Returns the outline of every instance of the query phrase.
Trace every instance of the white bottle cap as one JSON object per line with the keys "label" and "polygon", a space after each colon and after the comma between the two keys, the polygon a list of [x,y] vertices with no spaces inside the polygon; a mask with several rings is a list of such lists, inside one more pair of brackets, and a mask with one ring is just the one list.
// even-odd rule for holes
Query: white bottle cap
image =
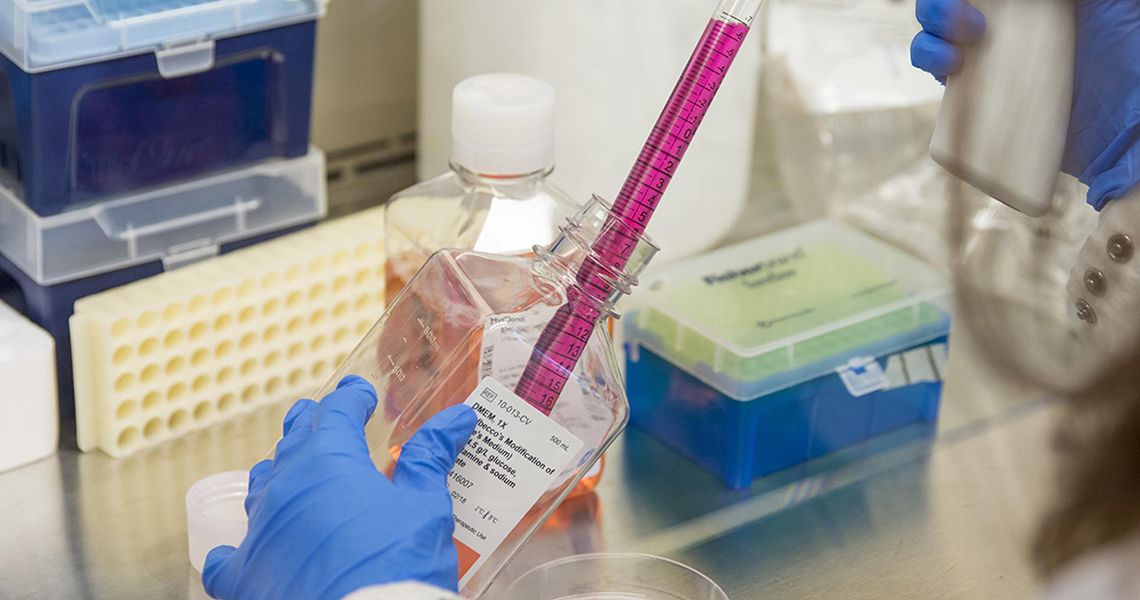
{"label": "white bottle cap", "polygon": [[221,545],[239,546],[245,536],[248,522],[244,507],[248,486],[248,471],[231,471],[214,474],[197,482],[188,489],[186,496],[188,547],[190,562],[194,569],[201,573],[207,553],[215,547]]}
{"label": "white bottle cap", "polygon": [[548,169],[553,166],[555,92],[551,86],[535,78],[515,74],[497,73],[471,77],[459,83],[453,90],[451,162],[476,173],[494,175],[519,175]]}

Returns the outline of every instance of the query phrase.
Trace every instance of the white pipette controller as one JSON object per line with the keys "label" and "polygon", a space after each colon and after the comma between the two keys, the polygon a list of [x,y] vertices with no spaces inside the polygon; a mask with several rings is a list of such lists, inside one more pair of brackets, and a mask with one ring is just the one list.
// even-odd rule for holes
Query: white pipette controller
{"label": "white pipette controller", "polygon": [[1050,208],[1062,163],[1072,105],[1076,38],[1076,10],[1074,0],[970,0],[986,16],[986,31],[977,44],[964,49],[963,69],[949,77],[939,119],[930,148],[931,157],[944,168],[981,191],[1029,216],[1043,216]]}

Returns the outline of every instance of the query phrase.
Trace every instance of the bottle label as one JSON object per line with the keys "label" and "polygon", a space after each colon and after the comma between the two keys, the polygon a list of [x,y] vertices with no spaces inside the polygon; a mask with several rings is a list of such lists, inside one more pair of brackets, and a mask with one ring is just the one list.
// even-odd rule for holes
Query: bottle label
{"label": "bottle label", "polygon": [[448,482],[453,504],[455,527],[454,537],[459,557],[460,589],[465,586],[490,556],[578,455],[584,444],[579,438],[520,398],[495,379],[488,377],[482,380],[465,402],[478,413],[478,425],[470,440],[460,454]]}

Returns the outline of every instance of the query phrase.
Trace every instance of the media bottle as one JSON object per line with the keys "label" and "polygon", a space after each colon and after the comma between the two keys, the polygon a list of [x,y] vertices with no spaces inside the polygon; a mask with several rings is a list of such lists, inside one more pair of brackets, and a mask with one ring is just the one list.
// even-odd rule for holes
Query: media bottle
{"label": "media bottle", "polygon": [[[576,486],[625,427],[629,406],[605,316],[614,316],[613,305],[636,285],[639,274],[657,250],[653,242],[614,216],[609,205],[596,196],[563,224],[549,246],[536,246],[532,257],[447,248],[432,254],[317,396],[324,397],[344,375],[358,374],[375,385],[380,402],[365,432],[375,463],[382,472],[391,473],[401,447],[422,424],[445,407],[466,402],[480,412],[480,425],[450,476],[461,570],[460,590],[468,597],[477,596],[516,550]],[[544,327],[559,308],[571,300],[588,303],[602,315],[584,345],[555,406],[547,414],[513,393]],[[609,267],[592,245],[615,228],[638,242],[621,272]],[[584,293],[575,276],[586,265],[614,292],[602,301]]]}

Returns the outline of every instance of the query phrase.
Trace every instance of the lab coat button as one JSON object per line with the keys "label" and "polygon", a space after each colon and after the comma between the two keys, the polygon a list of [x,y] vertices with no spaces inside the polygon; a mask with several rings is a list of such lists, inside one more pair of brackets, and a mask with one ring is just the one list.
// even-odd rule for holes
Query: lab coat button
{"label": "lab coat button", "polygon": [[1094,295],[1101,296],[1105,293],[1107,286],[1107,281],[1103,272],[1095,268],[1091,268],[1086,271],[1084,278],[1084,283],[1087,290]]}
{"label": "lab coat button", "polygon": [[1078,300],[1076,304],[1077,306],[1077,318],[1090,324],[1096,324],[1097,320],[1096,314],[1090,305],[1084,300]]}
{"label": "lab coat button", "polygon": [[1125,234],[1115,234],[1108,241],[1107,250],[1108,256],[1114,261],[1120,263],[1128,262],[1132,258],[1134,251],[1134,246],[1131,237]]}

